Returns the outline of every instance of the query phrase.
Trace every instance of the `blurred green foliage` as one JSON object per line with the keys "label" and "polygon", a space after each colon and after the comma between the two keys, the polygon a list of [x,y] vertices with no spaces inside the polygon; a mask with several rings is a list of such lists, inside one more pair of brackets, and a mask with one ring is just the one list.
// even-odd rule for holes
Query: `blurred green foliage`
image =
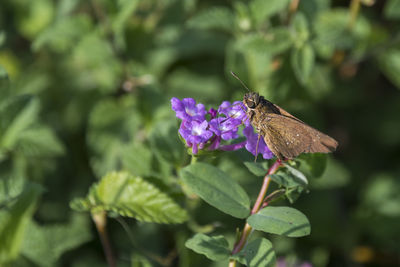
{"label": "blurred green foliage", "polygon": [[[339,140],[339,150],[328,158],[325,171],[300,161],[301,170],[321,178],[310,180],[310,193],[301,196],[294,205],[310,219],[312,227],[311,236],[293,239],[269,235],[277,256],[311,262],[314,266],[398,266],[400,251],[400,168],[398,163],[400,159],[400,1],[316,0],[284,0],[218,1],[162,0],[109,0],[2,0],[0,7],[0,266],[106,266],[101,245],[89,216],[71,210],[68,203],[76,197],[83,197],[92,183],[111,171],[125,170],[144,179],[130,181],[148,184],[173,204],[178,203],[189,212],[190,220],[185,224],[168,226],[127,219],[118,224],[117,220],[109,220],[108,230],[119,266],[227,266],[226,262],[214,263],[186,248],[184,244],[196,232],[224,233],[232,246],[236,227],[242,227],[242,221],[234,220],[198,199],[185,199],[178,176],[179,170],[190,162],[177,134],[178,126],[169,102],[171,97],[191,97],[214,108],[224,100],[241,100],[244,90],[228,73],[233,70],[248,86],[315,127]],[[219,154],[212,162],[245,187],[253,202],[262,181],[241,163],[252,158],[246,151]]]}

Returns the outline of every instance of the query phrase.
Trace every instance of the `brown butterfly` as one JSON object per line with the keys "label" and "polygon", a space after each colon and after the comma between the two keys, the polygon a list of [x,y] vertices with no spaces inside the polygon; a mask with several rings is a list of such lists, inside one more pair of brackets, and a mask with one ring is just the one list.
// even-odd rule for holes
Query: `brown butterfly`
{"label": "brown butterfly", "polygon": [[306,124],[283,109],[267,100],[262,96],[254,92],[249,92],[244,95],[243,103],[247,108],[246,113],[252,125],[263,138],[268,147],[277,158],[281,160],[286,159],[291,159],[302,153],[327,153],[335,151],[338,144],[336,140]]}

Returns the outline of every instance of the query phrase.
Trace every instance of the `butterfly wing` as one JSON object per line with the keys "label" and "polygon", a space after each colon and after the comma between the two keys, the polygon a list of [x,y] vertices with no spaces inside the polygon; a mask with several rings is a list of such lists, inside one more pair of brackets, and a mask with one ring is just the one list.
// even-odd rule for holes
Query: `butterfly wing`
{"label": "butterfly wing", "polygon": [[287,112],[283,110],[282,114],[268,113],[262,121],[260,131],[263,136],[266,143],[272,152],[280,159],[291,159],[302,153],[314,153],[318,152],[323,153],[328,153],[334,151],[338,145],[337,141],[325,134],[309,126],[296,118]]}

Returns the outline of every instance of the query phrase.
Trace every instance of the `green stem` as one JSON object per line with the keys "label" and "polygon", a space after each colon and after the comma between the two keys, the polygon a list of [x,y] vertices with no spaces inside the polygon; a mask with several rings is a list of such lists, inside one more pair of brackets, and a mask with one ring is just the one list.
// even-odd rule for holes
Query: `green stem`
{"label": "green stem", "polygon": [[[279,160],[277,160],[269,169],[267,172],[266,176],[264,178],[262,186],[259,193],[256,201],[251,211],[251,214],[254,214],[258,212],[262,206],[265,197],[271,180],[270,175],[275,173],[283,163]],[[245,245],[249,236],[252,231],[252,228],[247,222],[244,227],[241,235],[238,242],[234,245],[234,247],[231,254],[235,254],[241,251],[241,250]],[[235,267],[236,265],[236,260],[230,260],[229,265],[229,267]]]}
{"label": "green stem", "polygon": [[191,158],[191,164],[193,164],[197,162],[197,157],[192,155]]}
{"label": "green stem", "polygon": [[359,13],[361,2],[361,0],[352,0],[350,4],[350,18],[348,26],[349,29],[352,29],[354,25],[356,20]]}

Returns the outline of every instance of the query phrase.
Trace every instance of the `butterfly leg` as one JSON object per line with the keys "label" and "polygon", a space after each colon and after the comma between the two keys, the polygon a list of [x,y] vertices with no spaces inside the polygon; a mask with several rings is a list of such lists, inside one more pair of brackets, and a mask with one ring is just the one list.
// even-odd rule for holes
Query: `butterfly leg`
{"label": "butterfly leg", "polygon": [[254,162],[258,161],[257,160],[258,154],[258,148],[261,135],[259,133],[258,136],[256,145],[255,154],[255,158]]}

